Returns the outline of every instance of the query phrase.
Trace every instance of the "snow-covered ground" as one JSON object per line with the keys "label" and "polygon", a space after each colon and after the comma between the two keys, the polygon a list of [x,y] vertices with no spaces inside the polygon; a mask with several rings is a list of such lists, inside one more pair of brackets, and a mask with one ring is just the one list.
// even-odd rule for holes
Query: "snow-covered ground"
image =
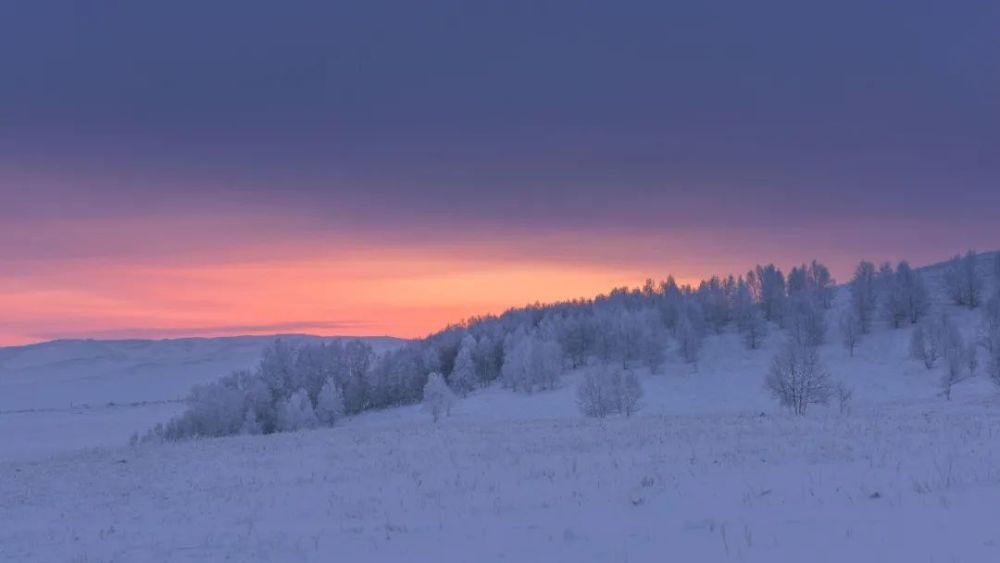
{"label": "snow-covered ground", "polygon": [[799,420],[783,415],[657,415],[599,421],[576,418],[473,423],[458,416],[435,426],[429,420],[379,427],[357,425],[261,437],[240,437],[75,453],[37,462],[0,464],[0,559],[11,561],[574,561],[941,561],[987,562],[1000,560],[1000,406],[995,400],[965,399],[957,401],[930,400],[865,409],[850,416],[822,413]]}
{"label": "snow-covered ground", "polygon": [[[190,386],[255,362],[260,348],[225,363],[218,352],[205,354],[210,368],[173,372],[193,356],[169,354],[171,369],[152,361],[146,372],[78,370],[72,360],[54,378],[11,369],[32,365],[24,357],[0,351],[0,449],[0,560],[5,561],[632,561],[853,561],[1000,562],[1000,390],[982,374],[957,386],[950,402],[940,395],[941,364],[931,371],[907,356],[911,330],[880,327],[850,355],[836,337],[836,320],[848,297],[842,288],[829,318],[829,342],[819,350],[832,377],[855,390],[850,412],[842,413],[837,405],[811,408],[806,417],[794,418],[782,411],[763,387],[764,374],[784,335],[775,330],[762,350],[747,351],[733,332],[707,337],[698,366],[682,363],[674,353],[657,373],[641,372],[646,398],[638,416],[599,421],[582,418],[574,400],[579,373],[566,374],[556,391],[524,395],[493,387],[475,392],[458,402],[450,417],[435,425],[419,405],[361,414],[329,430],[126,447],[128,436],[174,414],[181,405],[155,402],[132,406],[107,406],[107,402],[163,401],[179,396]],[[979,314],[942,304],[938,269],[924,272],[939,306],[946,306],[966,339],[978,330]],[[68,407],[66,397],[82,397],[96,408]]]}
{"label": "snow-covered ground", "polygon": [[[236,370],[251,368],[259,362],[262,349],[274,341],[275,336],[247,336],[243,337],[105,341],[89,340],[61,340],[26,346],[0,348],[0,461],[35,459],[57,453],[99,446],[114,446],[126,443],[133,433],[143,431],[174,416],[184,409],[180,401],[193,386],[215,380]],[[398,345],[401,341],[391,338],[366,338],[367,342],[377,351]],[[291,341],[314,340],[318,337],[292,335],[281,337]]]}

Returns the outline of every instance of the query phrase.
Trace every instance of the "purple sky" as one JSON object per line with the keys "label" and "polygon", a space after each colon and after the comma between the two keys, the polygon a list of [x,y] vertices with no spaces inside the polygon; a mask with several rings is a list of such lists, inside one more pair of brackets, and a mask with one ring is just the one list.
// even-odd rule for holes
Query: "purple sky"
{"label": "purple sky", "polygon": [[[760,260],[789,264],[818,256],[843,278],[860,257],[934,262],[969,247],[1000,248],[1000,9],[995,2],[605,2],[194,2],[14,2],[0,5],[0,251],[0,303],[16,311],[0,342],[28,341],[64,335],[219,333],[280,326],[416,335],[459,316],[542,298],[571,297],[673,272],[692,279],[718,271],[743,271]],[[229,276],[262,264],[297,273],[292,279],[271,269],[246,299],[287,299],[295,305],[232,319],[241,306],[211,298],[241,282]],[[167,299],[156,280],[181,270],[188,276]],[[336,294],[312,296],[331,274],[340,279]],[[412,310],[411,289],[424,301]]]}

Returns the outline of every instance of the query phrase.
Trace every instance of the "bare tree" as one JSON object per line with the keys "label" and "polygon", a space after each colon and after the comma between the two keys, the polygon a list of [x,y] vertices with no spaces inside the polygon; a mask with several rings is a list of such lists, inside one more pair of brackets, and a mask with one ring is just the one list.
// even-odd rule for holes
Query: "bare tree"
{"label": "bare tree", "polygon": [[840,332],[843,344],[848,349],[851,356],[853,357],[856,348],[860,341],[862,333],[862,327],[854,310],[845,310],[841,317],[839,324]]}
{"label": "bare tree", "polygon": [[617,380],[618,392],[619,411],[627,417],[641,409],[641,401],[644,396],[644,391],[637,375],[631,370],[623,372],[619,372]]}
{"label": "bare tree", "polygon": [[846,414],[850,412],[853,399],[853,389],[844,383],[842,382],[838,382],[835,387],[835,391],[838,404],[838,409],[841,414]]}
{"label": "bare tree", "polygon": [[962,381],[966,378],[965,349],[959,341],[946,350],[946,369],[940,381],[942,393],[948,401],[951,399],[953,387]]}
{"label": "bare tree", "polygon": [[913,358],[921,361],[927,369],[932,369],[939,358],[946,357],[950,350],[962,348],[961,336],[948,315],[944,313],[939,313],[926,319],[914,328],[910,343],[910,353]]}
{"label": "bare tree", "polygon": [[797,415],[804,415],[810,404],[827,404],[834,391],[830,377],[822,365],[816,347],[806,346],[790,341],[774,359],[766,379],[766,385],[777,400]]}
{"label": "bare tree", "polygon": [[876,269],[874,264],[864,260],[858,266],[850,284],[851,298],[851,306],[859,322],[862,334],[866,334],[870,331],[875,310],[876,310],[878,293],[876,279]]}

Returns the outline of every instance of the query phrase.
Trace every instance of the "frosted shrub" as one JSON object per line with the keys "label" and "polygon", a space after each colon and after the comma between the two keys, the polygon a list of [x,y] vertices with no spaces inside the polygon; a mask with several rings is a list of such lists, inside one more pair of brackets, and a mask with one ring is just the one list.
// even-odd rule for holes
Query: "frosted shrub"
{"label": "frosted shrub", "polygon": [[450,415],[452,407],[456,399],[454,394],[445,382],[443,377],[438,373],[431,373],[423,391],[423,403],[424,407],[432,416],[434,422],[438,422],[441,417],[446,415]]}
{"label": "frosted shrub", "polygon": [[810,404],[827,404],[833,392],[833,386],[829,375],[821,364],[817,351],[814,347],[801,345],[792,341],[787,344],[783,350],[779,352],[772,362],[771,368],[766,378],[766,385],[773,395],[779,402],[797,415],[803,415]]}
{"label": "frosted shrub", "polygon": [[188,409],[183,417],[173,420],[159,430],[163,438],[175,440],[187,437],[211,437],[228,435],[238,433],[243,423],[244,411],[244,395],[227,382],[200,386],[193,389],[188,398]]}
{"label": "frosted shrub", "polygon": [[313,406],[305,389],[300,389],[289,397],[279,405],[278,414],[278,428],[282,431],[292,431],[304,429],[314,428],[319,425],[319,421],[314,410]]}
{"label": "frosted shrub", "polygon": [[264,350],[260,364],[253,371],[238,371],[214,383],[195,388],[187,398],[188,408],[182,415],[153,431],[150,437],[174,440],[196,437],[206,437],[239,434],[261,434],[315,427],[320,424],[330,425],[351,411],[345,400],[345,386],[360,394],[356,409],[360,410],[379,395],[366,381],[370,370],[371,348],[360,342],[335,342],[295,347],[279,340]]}

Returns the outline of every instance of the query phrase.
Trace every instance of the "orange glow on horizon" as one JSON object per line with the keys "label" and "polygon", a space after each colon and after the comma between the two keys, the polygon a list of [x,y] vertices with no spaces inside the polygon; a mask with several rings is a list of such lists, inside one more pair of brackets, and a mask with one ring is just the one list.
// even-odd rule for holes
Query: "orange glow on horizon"
{"label": "orange glow on horizon", "polygon": [[29,283],[0,279],[0,306],[14,331],[0,332],[0,343],[21,344],[57,338],[97,337],[104,338],[212,336],[301,332],[323,335],[386,335],[416,338],[472,316],[499,313],[513,306],[595,296],[617,286],[641,284],[642,274],[620,268],[589,265],[542,264],[535,262],[464,260],[455,258],[405,257],[389,252],[364,257],[188,266],[75,265],[72,285],[66,284],[65,273],[33,277]]}

